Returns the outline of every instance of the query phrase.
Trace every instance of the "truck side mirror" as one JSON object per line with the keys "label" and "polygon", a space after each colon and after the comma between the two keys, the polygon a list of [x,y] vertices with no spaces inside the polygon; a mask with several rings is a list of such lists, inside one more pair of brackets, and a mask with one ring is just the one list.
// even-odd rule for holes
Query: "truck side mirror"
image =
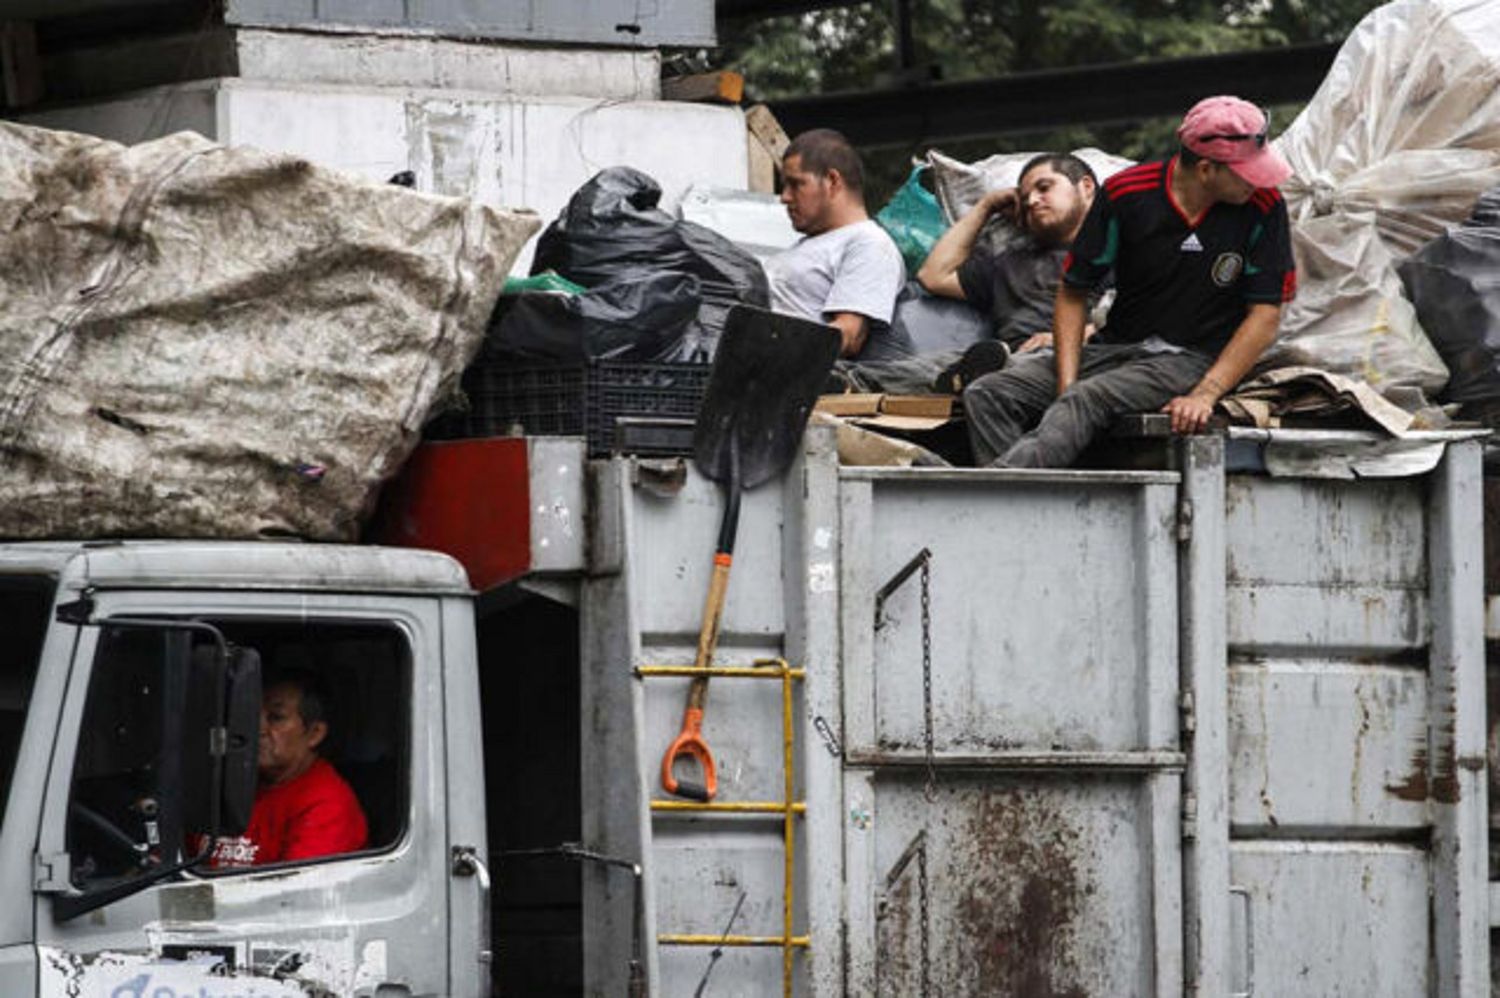
{"label": "truck side mirror", "polygon": [[261,663],[259,653],[253,649],[230,646],[224,654],[216,645],[200,644],[194,647],[186,700],[188,705],[183,732],[183,779],[182,796],[185,826],[190,831],[206,835],[212,829],[220,836],[238,836],[247,828],[256,785],[261,697]]}

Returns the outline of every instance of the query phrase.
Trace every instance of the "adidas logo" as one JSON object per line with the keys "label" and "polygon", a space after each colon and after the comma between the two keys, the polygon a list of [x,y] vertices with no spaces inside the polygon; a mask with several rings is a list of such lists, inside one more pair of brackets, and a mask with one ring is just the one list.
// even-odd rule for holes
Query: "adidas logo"
{"label": "adidas logo", "polygon": [[1180,247],[1181,251],[1186,252],[1202,252],[1204,248],[1195,233],[1191,233],[1182,243]]}

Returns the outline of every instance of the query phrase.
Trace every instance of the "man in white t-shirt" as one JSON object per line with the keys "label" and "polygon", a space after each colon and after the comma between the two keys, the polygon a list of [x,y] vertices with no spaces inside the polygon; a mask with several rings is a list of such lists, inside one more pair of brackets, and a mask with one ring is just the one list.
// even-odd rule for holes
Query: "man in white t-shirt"
{"label": "man in white t-shirt", "polygon": [[841,357],[854,358],[864,350],[871,337],[882,335],[889,327],[897,295],[906,277],[900,252],[883,229],[868,216],[863,197],[863,169],[858,154],[840,133],[823,128],[801,133],[789,146],[783,160],[781,202],[785,205],[793,228],[804,235],[802,241],[765,262],[773,310],[835,325],[842,337]]}

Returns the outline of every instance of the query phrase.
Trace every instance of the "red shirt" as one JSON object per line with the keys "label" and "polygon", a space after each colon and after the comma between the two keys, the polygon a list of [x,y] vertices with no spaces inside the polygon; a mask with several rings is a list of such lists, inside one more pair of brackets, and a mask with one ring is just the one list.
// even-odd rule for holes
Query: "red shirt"
{"label": "red shirt", "polygon": [[367,846],[367,821],[353,791],[328,762],[320,758],[305,772],[289,782],[259,786],[246,831],[241,837],[219,839],[210,865],[217,868],[262,865],[356,851]]}

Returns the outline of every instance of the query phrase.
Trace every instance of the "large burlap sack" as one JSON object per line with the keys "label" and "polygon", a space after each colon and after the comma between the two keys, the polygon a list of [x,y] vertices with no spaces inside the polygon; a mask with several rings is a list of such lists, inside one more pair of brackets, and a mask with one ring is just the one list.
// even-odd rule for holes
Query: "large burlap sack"
{"label": "large burlap sack", "polygon": [[10,538],[138,536],[244,538],[288,534],[323,540],[352,540],[380,485],[407,457],[436,398],[450,390],[479,344],[509,267],[537,223],[533,217],[352,178],[291,157],[220,146],[187,132],[129,148],[91,137],[0,123],[0,536]]}

